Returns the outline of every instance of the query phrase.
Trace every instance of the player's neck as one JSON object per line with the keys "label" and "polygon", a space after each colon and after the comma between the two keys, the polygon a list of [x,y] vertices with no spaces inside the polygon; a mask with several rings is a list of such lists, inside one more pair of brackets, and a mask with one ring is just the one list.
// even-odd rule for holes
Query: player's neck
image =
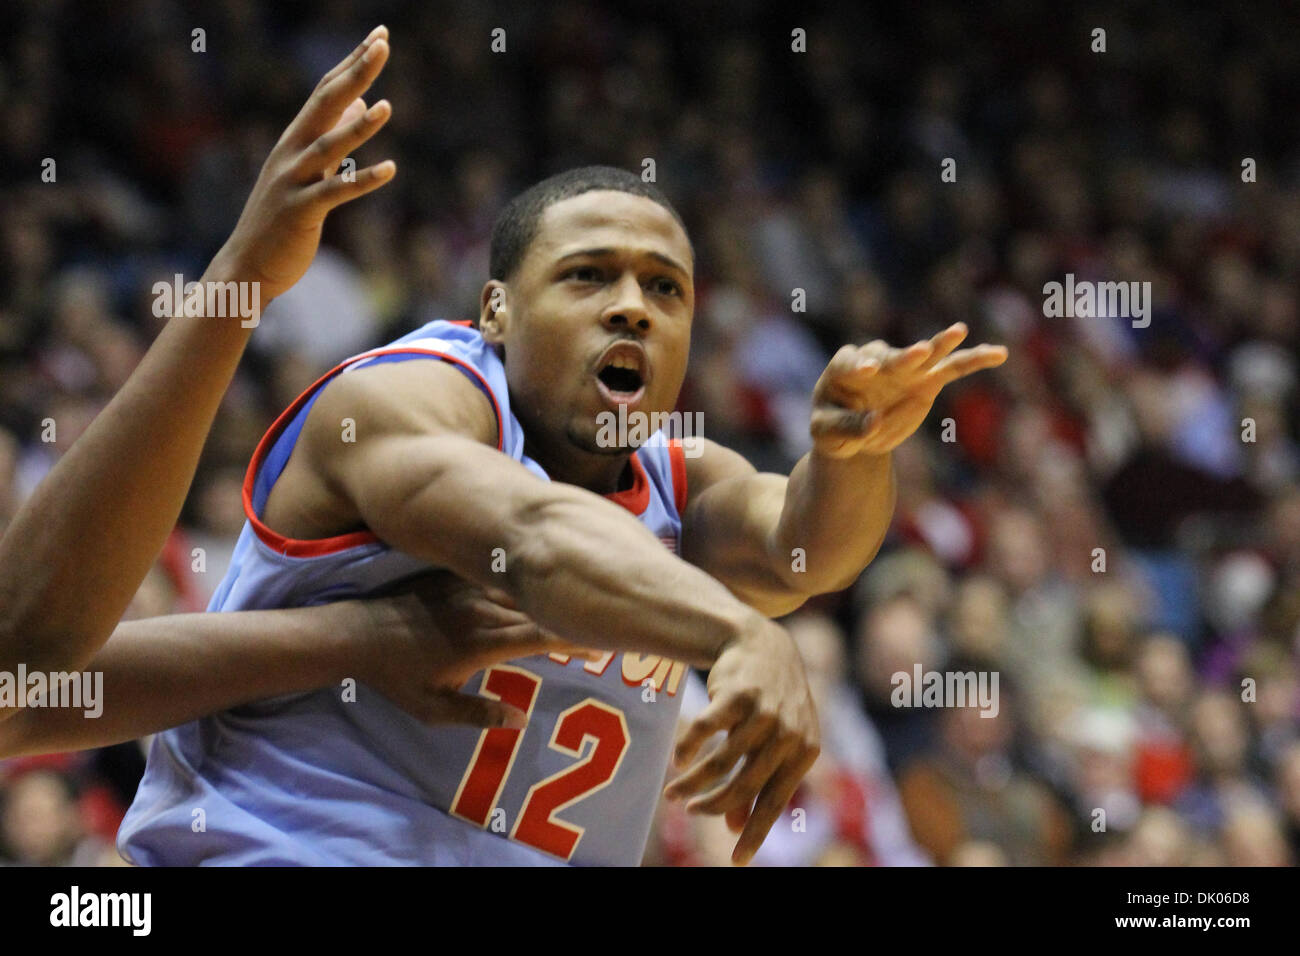
{"label": "player's neck", "polygon": [[633,474],[629,464],[631,453],[617,456],[599,455],[584,452],[569,445],[556,449],[534,442],[526,435],[524,452],[540,465],[551,479],[579,486],[595,493],[604,495],[631,488],[633,481]]}

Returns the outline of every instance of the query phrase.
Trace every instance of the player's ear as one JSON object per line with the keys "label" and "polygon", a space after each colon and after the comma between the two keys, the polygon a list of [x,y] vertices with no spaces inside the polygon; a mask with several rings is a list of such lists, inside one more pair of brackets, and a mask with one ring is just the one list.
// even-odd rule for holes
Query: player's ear
{"label": "player's ear", "polygon": [[507,288],[503,281],[494,279],[487,281],[481,292],[479,329],[485,341],[491,344],[503,344],[506,325],[509,320]]}

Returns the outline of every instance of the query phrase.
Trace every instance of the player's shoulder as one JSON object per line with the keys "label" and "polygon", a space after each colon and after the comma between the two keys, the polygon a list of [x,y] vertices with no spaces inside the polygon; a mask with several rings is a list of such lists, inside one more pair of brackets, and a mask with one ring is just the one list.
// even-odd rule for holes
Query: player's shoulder
{"label": "player's shoulder", "polygon": [[357,433],[374,437],[407,433],[427,434],[452,433],[495,445],[499,426],[495,404],[482,384],[486,359],[481,350],[482,341],[476,331],[447,323],[434,323],[388,346],[364,354],[324,384],[305,425],[309,434],[325,433],[332,443],[347,419]]}

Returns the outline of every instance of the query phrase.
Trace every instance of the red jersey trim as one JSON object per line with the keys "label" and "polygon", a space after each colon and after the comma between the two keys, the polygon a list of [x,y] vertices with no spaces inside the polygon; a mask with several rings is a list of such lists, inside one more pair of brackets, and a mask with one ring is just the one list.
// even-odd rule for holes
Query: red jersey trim
{"label": "red jersey trim", "polygon": [[644,513],[649,503],[650,495],[649,480],[636,452],[633,452],[630,459],[634,475],[633,486],[629,489],[603,496],[609,500],[625,508],[638,516]]}
{"label": "red jersey trim", "polygon": [[319,539],[297,539],[284,536],[269,528],[253,510],[252,495],[258,470],[283,430],[317,390],[346,368],[358,362],[381,355],[402,354],[421,354],[432,355],[468,370],[479,381],[491,400],[498,427],[498,451],[503,450],[504,431],[500,407],[491,388],[482,374],[467,362],[443,351],[419,347],[378,348],[354,357],[340,364],[323,375],[303,392],[274,422],[258,444],[245,475],[242,494],[245,515],[260,540],[278,553],[293,557],[318,557],[380,541],[374,533],[366,530]]}
{"label": "red jersey trim", "polygon": [[679,518],[683,518],[688,498],[687,487],[687,476],[683,445],[680,439],[671,439],[668,444],[675,505]]}

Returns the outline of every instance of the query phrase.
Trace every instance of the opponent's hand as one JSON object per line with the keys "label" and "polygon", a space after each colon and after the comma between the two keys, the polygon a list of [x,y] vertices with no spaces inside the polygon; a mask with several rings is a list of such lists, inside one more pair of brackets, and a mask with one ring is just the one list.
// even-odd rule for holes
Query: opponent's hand
{"label": "opponent's hand", "polygon": [[453,723],[489,727],[524,727],[527,716],[510,705],[473,694],[460,693],[459,688],[475,673],[495,663],[545,653],[563,653],[589,660],[600,659],[600,652],[574,646],[540,627],[517,608],[507,592],[483,588],[442,570],[400,585],[393,593],[361,602],[372,612],[358,677],[418,719],[428,724]]}
{"label": "opponent's hand", "polygon": [[383,99],[368,108],[362,96],[383,68],[389,53],[386,28],[381,26],[322,78],[301,111],[284,132],[266,160],[236,226],[210,267],[216,278],[259,282],[262,306],[289,288],[304,274],[316,254],[325,217],[335,207],[377,189],[393,177],[397,166],[388,160],[348,174],[337,173],[343,159],[373,136],[391,116],[391,105]]}
{"label": "opponent's hand", "polygon": [[932,338],[899,350],[877,339],[860,347],[845,345],[833,357],[815,387],[811,429],[815,451],[830,457],[845,458],[860,454],[883,454],[893,450],[922,424],[943,386],[972,372],[1001,365],[1009,354],[1004,346],[982,345],[954,352],[968,333],[964,323],[956,323]]}
{"label": "opponent's hand", "polygon": [[[685,808],[692,813],[724,814],[729,828],[741,834],[731,857],[735,864],[748,863],[792,797],[798,785],[821,751],[819,722],[797,649],[785,629],[763,618],[763,624],[727,647],[718,657],[707,680],[710,703],[683,731],[675,747],[674,762],[680,768],[695,759],[704,742],[722,730],[727,736],[668,785],[663,794],[670,799],[692,797]],[[732,776],[728,777],[741,757],[745,764]]]}

